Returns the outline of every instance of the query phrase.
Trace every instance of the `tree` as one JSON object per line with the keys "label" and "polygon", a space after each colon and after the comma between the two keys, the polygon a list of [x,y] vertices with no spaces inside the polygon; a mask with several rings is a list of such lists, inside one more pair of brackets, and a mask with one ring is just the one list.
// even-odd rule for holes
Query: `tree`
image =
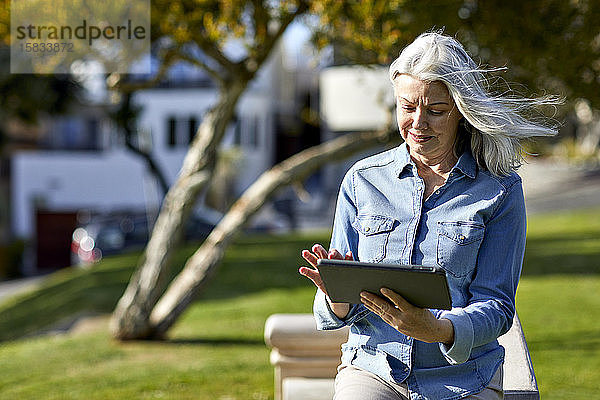
{"label": "tree", "polygon": [[[462,32],[463,39],[474,53],[483,60],[497,66],[509,66],[507,76],[512,80],[524,84],[535,92],[546,91],[553,93],[559,93],[574,101],[578,98],[587,98],[595,108],[600,108],[600,68],[597,64],[600,60],[600,46],[598,34],[597,22],[600,17],[600,3],[593,1],[579,1],[567,2],[556,0],[525,2],[512,0],[499,3],[491,7],[480,1],[466,3],[461,12],[462,18],[458,22],[464,25]],[[510,29],[502,24],[498,21],[510,23]]]}
{"label": "tree", "polygon": [[[308,4],[304,2],[286,2],[282,4],[264,5],[260,2],[230,1],[206,1],[199,5],[192,1],[168,2],[155,1],[153,15],[160,16],[159,28],[162,36],[167,36],[170,42],[165,50],[165,59],[183,59],[205,69],[218,85],[218,100],[212,109],[207,112],[184,160],[179,176],[165,197],[152,234],[144,253],[141,264],[115,309],[111,325],[114,336],[123,339],[145,338],[159,334],[156,322],[151,321],[149,317],[163,290],[172,254],[181,235],[181,229],[199,192],[209,183],[215,164],[216,150],[233,115],[238,100],[289,24],[297,17],[307,12]],[[246,55],[238,60],[227,57],[224,47],[228,39],[234,38],[246,44]],[[206,61],[193,53],[196,48],[210,58]],[[251,19],[251,24],[246,23],[245,19]],[[128,91],[132,88],[120,88]]]}
{"label": "tree", "polygon": [[[214,170],[216,151],[239,98],[260,67],[265,61],[289,24],[297,18],[312,12],[318,15],[320,10],[338,2],[332,1],[317,2],[289,1],[278,3],[263,1],[205,1],[201,7],[190,1],[154,3],[153,15],[160,15],[160,33],[168,38],[169,47],[163,50],[164,60],[185,60],[206,70],[218,84],[219,94],[216,104],[205,116],[185,158],[178,178],[167,194],[140,265],[114,312],[111,327],[114,336],[121,339],[132,339],[162,336],[189,303],[218,263],[231,236],[264,202],[278,187],[294,179],[290,172],[302,175],[313,169],[310,156],[305,160],[301,157],[280,165],[265,175],[242,196],[196,254],[192,256],[161,301],[157,304],[165,286],[171,257],[180,236],[181,228],[199,192],[207,186]],[[225,47],[233,39],[245,45],[246,53],[241,59],[233,59],[226,54]],[[386,3],[381,1],[359,3],[347,8],[354,10],[364,9],[361,14],[366,16],[369,5]],[[346,147],[351,148],[357,144],[339,142],[340,153]],[[135,86],[121,86],[120,90],[136,90]],[[347,10],[331,9],[335,12],[327,15],[342,14]],[[330,156],[337,152],[327,146],[326,153]],[[198,57],[194,49],[199,49],[204,57]],[[313,159],[325,160],[322,156],[316,155]]]}
{"label": "tree", "polygon": [[[119,339],[135,339],[162,336],[192,300],[214,272],[232,235],[263,202],[280,186],[301,178],[327,160],[351,151],[357,144],[363,148],[370,142],[389,138],[389,133],[352,135],[296,155],[276,166],[259,178],[235,204],[165,292],[168,269],[182,226],[196,197],[210,182],[215,163],[216,151],[239,98],[271,52],[288,25],[300,17],[315,30],[315,42],[319,48],[336,43],[336,55],[354,61],[388,63],[404,45],[419,33],[437,26],[446,26],[446,33],[457,35],[474,55],[484,61],[507,60],[511,70],[551,80],[563,75],[566,86],[576,88],[561,71],[545,68],[554,52],[548,48],[509,46],[510,40],[530,34],[532,46],[540,38],[540,28],[518,14],[527,11],[535,15],[541,5],[551,5],[543,9],[547,16],[554,16],[557,10],[566,12],[565,19],[547,37],[569,43],[571,32],[577,32],[577,39],[593,46],[595,35],[576,28],[581,15],[596,10],[591,5],[584,11],[577,2],[542,1],[526,6],[510,1],[500,6],[481,4],[477,1],[417,2],[371,0],[360,2],[345,2],[333,0],[272,2],[255,0],[251,1],[186,0],[172,1],[156,0],[153,4],[153,34],[166,45],[161,49],[162,69],[150,83],[157,82],[174,61],[184,60],[206,70],[218,84],[219,96],[214,108],[207,113],[186,156],[178,178],[167,194],[150,240],[146,248],[139,267],[114,312],[111,324],[112,334]],[[233,39],[246,48],[245,55],[234,58],[224,50]],[[144,86],[116,84],[120,91],[131,91]],[[510,21],[511,27],[506,35],[506,21]]]}
{"label": "tree", "polygon": [[[600,1],[576,1],[546,0],[527,1],[511,0],[491,3],[478,0],[446,0],[430,2],[397,2],[382,12],[389,14],[381,25],[370,21],[370,16],[356,16],[368,20],[359,26],[354,19],[336,19],[317,33],[316,42],[325,45],[330,42],[341,44],[338,48],[341,60],[355,62],[372,44],[369,34],[362,29],[373,30],[385,41],[395,42],[396,46],[387,46],[398,50],[420,33],[427,30],[436,29],[457,37],[476,61],[496,67],[508,67],[506,71],[500,71],[501,81],[518,82],[524,94],[547,92],[561,94],[572,100],[584,98],[590,101],[593,108],[600,109],[600,31],[596,25],[600,15]],[[373,61],[384,63],[391,61],[382,54],[377,59],[375,50],[367,50]],[[334,7],[347,7],[347,2],[335,2]],[[362,39],[358,41],[352,39],[358,31]],[[388,55],[394,58],[398,53]],[[386,28],[391,23],[393,28]]]}

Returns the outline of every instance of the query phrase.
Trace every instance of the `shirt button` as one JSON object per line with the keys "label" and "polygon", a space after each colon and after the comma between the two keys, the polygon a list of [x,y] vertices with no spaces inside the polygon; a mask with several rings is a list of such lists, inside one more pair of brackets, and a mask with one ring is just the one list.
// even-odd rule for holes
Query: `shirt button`
{"label": "shirt button", "polygon": [[369,232],[370,231],[370,227],[366,227],[365,230],[365,232]]}
{"label": "shirt button", "polygon": [[439,189],[438,191],[437,189],[435,192],[436,195],[439,195],[440,193]]}
{"label": "shirt button", "polygon": [[466,239],[464,235],[460,235],[459,237],[460,241],[464,241]]}

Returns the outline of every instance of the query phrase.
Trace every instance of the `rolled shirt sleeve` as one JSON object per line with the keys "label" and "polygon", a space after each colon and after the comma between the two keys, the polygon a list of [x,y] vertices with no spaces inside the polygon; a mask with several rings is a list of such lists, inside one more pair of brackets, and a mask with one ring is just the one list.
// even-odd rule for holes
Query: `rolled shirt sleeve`
{"label": "rolled shirt sleeve", "polygon": [[338,318],[331,309],[325,295],[321,290],[317,290],[313,306],[313,310],[317,327],[319,330],[327,330],[338,329],[350,324],[367,315],[370,311],[363,306],[356,304],[351,305],[348,315],[342,319]]}

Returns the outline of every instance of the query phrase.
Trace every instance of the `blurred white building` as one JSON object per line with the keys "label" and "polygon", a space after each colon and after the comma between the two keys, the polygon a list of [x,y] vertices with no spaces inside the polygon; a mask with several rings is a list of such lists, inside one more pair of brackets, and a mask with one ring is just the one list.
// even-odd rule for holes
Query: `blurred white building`
{"label": "blurred white building", "polygon": [[[11,156],[10,180],[12,236],[28,240],[30,252],[22,271],[28,275],[69,265],[71,234],[77,225],[79,212],[105,212],[119,210],[156,212],[162,196],[159,186],[141,158],[127,150],[113,123],[98,108],[90,107],[70,116],[53,118],[45,126],[45,133],[35,149],[16,151]],[[309,63],[290,62],[289,58],[279,50],[263,68],[239,101],[235,116],[222,143],[223,149],[235,149],[239,157],[236,176],[230,184],[235,195],[240,194],[263,172],[276,163],[305,148],[348,132],[381,128],[389,117],[385,110],[392,96],[385,70],[381,68],[333,67],[324,69],[322,73]],[[170,184],[175,181],[190,142],[205,113],[216,101],[216,88],[201,71],[181,66],[173,71],[166,85],[136,93],[133,101],[143,109],[137,120],[141,143],[148,148]],[[278,208],[295,226],[304,227],[329,225],[340,179],[353,159],[343,163],[328,166],[307,180],[306,188],[311,195],[308,201],[300,202],[292,192],[284,192]],[[305,122],[303,109],[316,110],[320,121]]]}
{"label": "blurred white building", "polygon": [[[117,133],[114,123],[97,107],[92,106],[67,116],[49,119],[43,126],[44,132],[34,148],[16,151],[11,154],[10,176],[11,230],[14,237],[25,239],[32,250],[22,272],[29,274],[69,265],[68,260],[71,234],[78,222],[76,217],[80,211],[105,212],[117,210],[157,211],[162,195],[160,188],[142,159],[126,149],[123,138]],[[205,113],[216,101],[216,87],[197,69],[181,67],[173,71],[166,86],[137,92],[133,101],[143,109],[137,121],[142,143],[151,149],[152,156],[165,175],[169,185],[175,181],[191,140]],[[267,63],[239,101],[234,121],[229,128],[223,142],[223,148],[237,147],[241,156],[239,174],[231,184],[237,193],[243,191],[252,181],[273,164],[277,109],[281,102],[279,85],[281,61],[276,55]]]}

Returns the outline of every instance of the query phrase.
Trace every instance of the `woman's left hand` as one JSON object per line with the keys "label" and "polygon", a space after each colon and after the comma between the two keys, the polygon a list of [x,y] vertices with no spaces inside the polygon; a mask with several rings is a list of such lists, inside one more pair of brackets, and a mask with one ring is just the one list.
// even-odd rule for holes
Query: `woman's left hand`
{"label": "woman's left hand", "polygon": [[368,309],[381,317],[384,321],[397,330],[406,335],[421,341],[430,343],[439,342],[450,345],[454,342],[454,332],[452,324],[448,319],[437,319],[432,312],[427,309],[420,308],[412,305],[397,293],[387,288],[382,288],[380,291],[384,298],[366,291],[361,292],[361,301]]}

